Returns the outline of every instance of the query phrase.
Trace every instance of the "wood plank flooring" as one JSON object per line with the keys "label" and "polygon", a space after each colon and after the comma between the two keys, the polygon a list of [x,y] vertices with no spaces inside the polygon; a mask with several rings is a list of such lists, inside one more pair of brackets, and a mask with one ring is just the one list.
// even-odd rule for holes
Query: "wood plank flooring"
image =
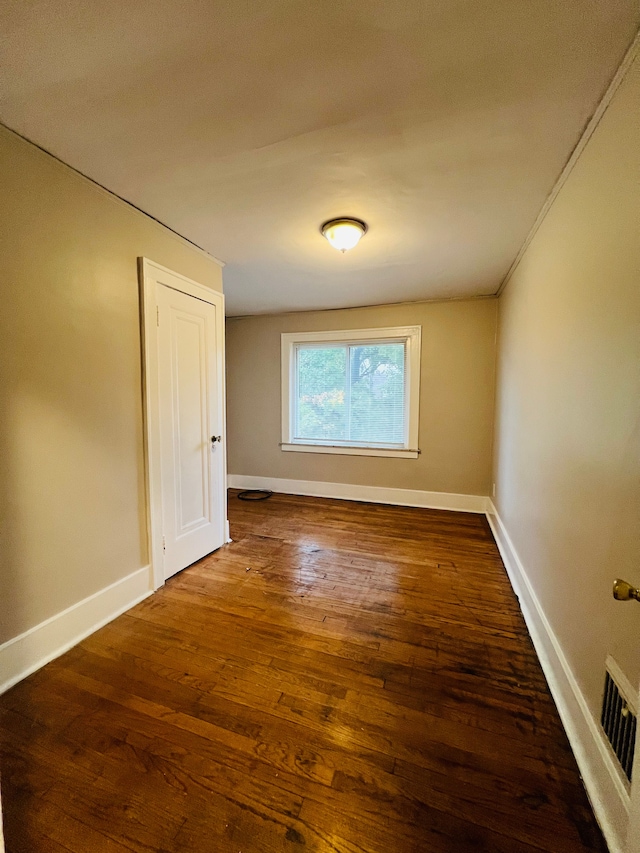
{"label": "wood plank flooring", "polygon": [[486,521],[482,516],[277,495],[261,503],[241,503],[231,491],[229,514],[234,542],[171,579],[163,589],[0,698],[0,728],[7,853],[261,853],[315,851],[338,853],[571,853],[606,850],[583,791],[578,772]]}

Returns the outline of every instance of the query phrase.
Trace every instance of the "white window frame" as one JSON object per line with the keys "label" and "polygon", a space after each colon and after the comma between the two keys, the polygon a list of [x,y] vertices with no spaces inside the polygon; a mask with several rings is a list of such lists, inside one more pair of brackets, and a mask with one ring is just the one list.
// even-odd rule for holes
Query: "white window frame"
{"label": "white window frame", "polygon": [[[406,458],[415,459],[419,456],[418,442],[421,348],[421,326],[404,326],[381,328],[316,332],[282,333],[281,340],[282,451]],[[374,445],[362,445],[335,444],[316,440],[312,442],[293,439],[294,434],[296,371],[296,347],[301,344],[362,344],[363,342],[380,343],[404,343],[406,347],[405,370],[405,439],[403,448]]]}

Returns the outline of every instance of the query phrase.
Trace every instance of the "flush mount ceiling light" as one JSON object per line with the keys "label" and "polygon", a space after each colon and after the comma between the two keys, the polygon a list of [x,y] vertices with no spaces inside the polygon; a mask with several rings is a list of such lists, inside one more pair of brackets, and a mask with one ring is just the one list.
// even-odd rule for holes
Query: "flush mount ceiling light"
{"label": "flush mount ceiling light", "polygon": [[343,253],[355,247],[361,238],[368,230],[366,223],[357,219],[347,218],[338,218],[326,222],[322,225],[320,230],[323,235],[334,248]]}

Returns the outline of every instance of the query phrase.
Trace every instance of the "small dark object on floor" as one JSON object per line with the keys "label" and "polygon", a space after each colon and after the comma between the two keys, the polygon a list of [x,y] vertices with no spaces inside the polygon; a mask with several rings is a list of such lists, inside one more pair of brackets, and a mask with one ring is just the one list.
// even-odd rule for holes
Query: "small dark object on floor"
{"label": "small dark object on floor", "polygon": [[256,501],[265,500],[271,497],[273,493],[271,490],[261,490],[257,489],[255,490],[245,490],[238,493],[237,498],[246,501]]}

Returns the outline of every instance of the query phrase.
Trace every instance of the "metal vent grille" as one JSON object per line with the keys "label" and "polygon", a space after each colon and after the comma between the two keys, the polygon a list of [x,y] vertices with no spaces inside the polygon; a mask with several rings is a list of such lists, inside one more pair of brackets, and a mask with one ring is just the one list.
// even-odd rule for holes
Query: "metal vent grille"
{"label": "metal vent grille", "polygon": [[637,716],[633,711],[609,672],[607,670],[605,680],[605,686],[601,722],[604,731],[613,749],[628,780],[631,781],[637,722]]}

